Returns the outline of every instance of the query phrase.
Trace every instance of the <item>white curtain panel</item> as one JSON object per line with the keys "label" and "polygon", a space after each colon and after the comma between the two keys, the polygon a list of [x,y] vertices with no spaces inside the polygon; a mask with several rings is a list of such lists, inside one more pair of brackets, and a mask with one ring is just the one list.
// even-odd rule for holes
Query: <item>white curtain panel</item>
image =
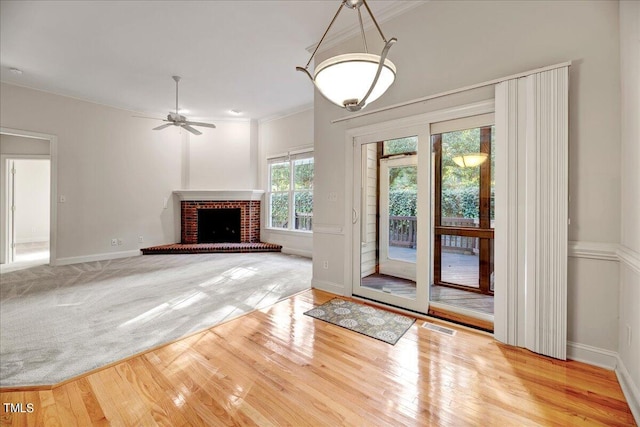
{"label": "white curtain panel", "polygon": [[567,338],[567,243],[568,211],[568,65],[502,82],[496,85],[496,167],[495,288],[495,338],[504,343],[527,348],[537,353],[565,360]]}

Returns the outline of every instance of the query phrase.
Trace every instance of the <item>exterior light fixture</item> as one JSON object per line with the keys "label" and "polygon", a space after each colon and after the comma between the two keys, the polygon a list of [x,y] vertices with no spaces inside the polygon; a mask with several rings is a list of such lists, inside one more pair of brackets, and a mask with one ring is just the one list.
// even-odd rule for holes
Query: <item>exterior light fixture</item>
{"label": "exterior light fixture", "polygon": [[475,167],[479,166],[486,161],[488,157],[488,153],[469,153],[464,155],[458,156],[452,158],[453,162],[457,165],[463,168],[470,167]]}
{"label": "exterior light fixture", "polygon": [[[396,38],[386,39],[365,0],[342,0],[338,10],[318,44],[305,67],[296,67],[296,70],[305,72],[322,95],[332,103],[351,112],[359,111],[369,103],[379,98],[394,83],[396,72],[396,67],[390,60],[386,59],[389,49],[397,40]],[[313,75],[308,71],[308,67],[343,7],[356,10],[358,14],[359,24],[365,52],[361,53],[349,53],[335,56],[324,61],[316,67]],[[364,5],[385,45],[380,55],[369,54],[366,42],[361,11],[361,5]]]}

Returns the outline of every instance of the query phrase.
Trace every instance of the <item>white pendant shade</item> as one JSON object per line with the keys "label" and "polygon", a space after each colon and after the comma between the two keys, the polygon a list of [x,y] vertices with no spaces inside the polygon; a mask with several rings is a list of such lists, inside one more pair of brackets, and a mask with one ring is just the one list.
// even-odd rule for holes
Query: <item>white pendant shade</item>
{"label": "white pendant shade", "polygon": [[475,167],[480,165],[486,161],[488,157],[488,153],[470,153],[461,156],[453,157],[452,159],[454,163],[463,168],[468,167]]}
{"label": "white pendant shade", "polygon": [[[324,61],[316,67],[314,78],[315,84],[324,96],[333,103],[341,107],[345,107],[346,101],[358,103],[365,97],[374,80],[381,57],[377,55],[365,53],[350,53],[333,57]],[[374,101],[382,95],[395,80],[396,69],[394,64],[386,58],[378,80],[366,102],[367,104]]]}

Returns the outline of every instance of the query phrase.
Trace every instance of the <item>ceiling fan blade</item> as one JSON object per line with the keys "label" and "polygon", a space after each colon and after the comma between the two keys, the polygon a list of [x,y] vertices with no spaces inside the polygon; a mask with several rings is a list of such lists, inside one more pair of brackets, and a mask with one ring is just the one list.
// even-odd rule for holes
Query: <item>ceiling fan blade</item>
{"label": "ceiling fan blade", "polygon": [[153,130],[161,130],[165,128],[173,125],[173,123],[168,123],[161,125],[152,129]]}
{"label": "ceiling fan blade", "polygon": [[185,124],[181,126],[181,127],[192,133],[196,135],[200,135],[203,133],[199,131],[192,127],[187,124]]}
{"label": "ceiling fan blade", "polygon": [[217,127],[213,124],[206,123],[200,122],[185,121],[185,124],[195,126],[199,126],[212,128],[216,128]]}

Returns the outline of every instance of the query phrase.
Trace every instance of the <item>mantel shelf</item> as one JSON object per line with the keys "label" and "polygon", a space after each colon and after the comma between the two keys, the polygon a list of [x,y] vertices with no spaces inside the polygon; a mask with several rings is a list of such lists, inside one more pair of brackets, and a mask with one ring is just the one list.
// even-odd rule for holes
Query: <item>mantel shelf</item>
{"label": "mantel shelf", "polygon": [[190,190],[175,190],[173,193],[182,201],[244,201],[261,200],[264,190],[194,190],[188,189]]}

